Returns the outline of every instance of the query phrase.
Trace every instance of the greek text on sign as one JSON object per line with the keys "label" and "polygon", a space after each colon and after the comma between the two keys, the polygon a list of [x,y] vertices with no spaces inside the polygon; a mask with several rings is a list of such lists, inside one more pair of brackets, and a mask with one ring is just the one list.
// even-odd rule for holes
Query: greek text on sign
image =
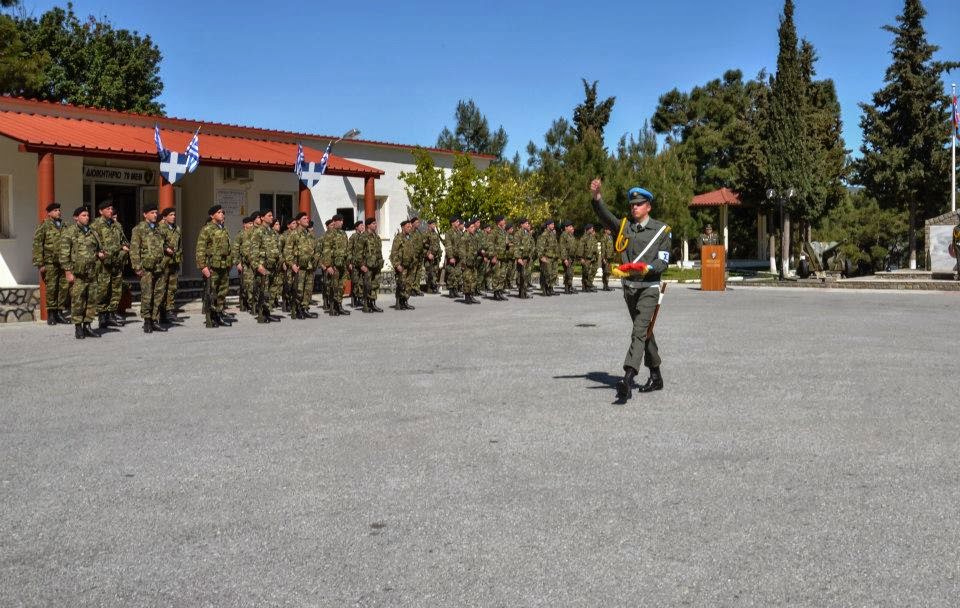
{"label": "greek text on sign", "polygon": [[155,178],[155,172],[151,169],[95,166],[84,166],[84,181],[106,182],[126,184],[143,185],[153,185]]}

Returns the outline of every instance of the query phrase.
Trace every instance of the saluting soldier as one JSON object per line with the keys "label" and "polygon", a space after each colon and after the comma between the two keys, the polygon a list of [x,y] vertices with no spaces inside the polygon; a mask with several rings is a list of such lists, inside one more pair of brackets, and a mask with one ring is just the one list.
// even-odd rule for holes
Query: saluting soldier
{"label": "saluting soldier", "polygon": [[70,323],[63,313],[69,287],[63,268],[60,262],[61,240],[64,230],[63,222],[61,218],[62,211],[60,203],[53,202],[46,205],[46,218],[38,226],[35,231],[32,248],[32,260],[46,286],[47,325],[66,324]]}
{"label": "saluting soldier", "polygon": [[366,228],[358,242],[358,253],[357,257],[361,279],[364,283],[363,294],[364,292],[363,312],[383,312],[383,309],[376,305],[380,284],[380,274],[384,264],[381,241],[377,229],[377,220],[372,217],[365,220]]}
{"label": "saluting soldier", "polygon": [[365,230],[365,224],[363,220],[357,220],[353,227],[354,233],[348,238],[348,267],[351,283],[351,306],[354,308],[360,307],[364,299],[363,288],[359,266],[358,243]]}
{"label": "saluting soldier", "polygon": [[164,239],[164,254],[161,265],[161,276],[159,281],[161,309],[159,319],[161,323],[173,323],[181,321],[175,314],[176,298],[178,287],[178,280],[182,267],[183,256],[182,239],[182,232],[176,221],[176,211],[174,207],[166,207],[160,213],[160,231]]}
{"label": "saluting soldier", "polygon": [[335,214],[332,218],[323,242],[321,262],[325,269],[327,284],[327,295],[330,306],[329,315],[334,316],[348,315],[351,313],[343,308],[342,301],[346,278],[348,245],[348,238],[342,229],[343,217],[339,214]]}
{"label": "saluting soldier", "polygon": [[213,205],[208,210],[209,221],[202,227],[198,236],[195,255],[195,262],[203,277],[210,282],[211,297],[208,306],[210,313],[210,323],[208,327],[228,326],[232,324],[223,314],[226,297],[229,289],[229,272],[234,263],[229,233],[224,226],[225,213],[221,205]]}
{"label": "saluting soldier", "polygon": [[[650,212],[654,197],[650,192],[636,186],[628,191],[627,196],[630,212],[624,223],[622,236],[627,239],[626,249],[621,254],[622,263],[642,262],[642,267],[622,280],[625,300],[633,322],[630,345],[623,364],[624,375],[617,385],[617,397],[622,400],[630,399],[633,381],[642,363],[649,369],[650,376],[644,385],[639,388],[641,393],[663,389],[663,382],[660,370],[661,361],[655,337],[649,327],[660,298],[661,291],[660,280],[661,273],[668,268],[671,239],[669,226],[650,217]],[[592,205],[602,223],[614,230],[621,230],[621,220],[614,216],[603,203],[601,195],[601,180],[596,179],[591,182]]]}
{"label": "saluting soldier", "polygon": [[157,224],[158,214],[157,204],[148,204],[143,211],[143,219],[133,230],[131,236],[130,255],[132,270],[140,278],[141,296],[141,316],[144,322],[143,327],[144,334],[156,331],[168,331],[159,323],[160,297],[162,293],[159,284],[164,246],[164,239]]}
{"label": "saluting soldier", "polygon": [[617,255],[611,229],[605,226],[603,228],[603,234],[600,240],[601,248],[601,257],[600,257],[602,281],[604,291],[613,291],[609,286],[609,279],[611,272],[611,264],[617,260]]}
{"label": "saluting soldier", "polygon": [[581,236],[579,244],[579,253],[581,261],[582,274],[581,278],[582,282],[582,290],[585,292],[595,292],[596,289],[593,284],[597,269],[597,260],[598,256],[597,247],[597,240],[593,224],[586,224],[583,235]]}
{"label": "saluting soldier", "polygon": [[462,288],[462,266],[456,254],[459,245],[459,241],[463,234],[462,220],[459,215],[454,215],[450,220],[450,227],[443,237],[443,246],[445,251],[444,270],[445,275],[444,278],[448,291],[449,298],[455,298],[459,297],[459,292]]}
{"label": "saluting soldier", "polygon": [[396,289],[395,293],[396,301],[395,306],[397,310],[412,310],[416,307],[409,305],[409,298],[412,294],[413,284],[416,279],[414,275],[417,261],[421,257],[422,245],[413,234],[414,223],[410,220],[403,220],[400,225],[400,230],[395,237],[391,248],[390,259],[395,275]]}
{"label": "saluting soldier", "polygon": [[90,223],[90,227],[96,234],[106,256],[97,261],[97,304],[98,328],[103,331],[109,326],[117,326],[123,323],[118,311],[123,287],[123,252],[129,250],[121,225],[114,220],[114,204],[108,198],[97,205],[99,217]]}
{"label": "saluting soldier", "polygon": [[96,338],[100,337],[91,327],[97,304],[97,262],[105,257],[96,234],[89,226],[90,216],[88,207],[79,207],[74,212],[75,224],[64,231],[61,237],[59,260],[67,281],[72,286],[70,295],[72,320],[75,327],[75,338],[82,339],[89,337]]}
{"label": "saluting soldier", "polygon": [[578,255],[579,248],[574,232],[574,226],[572,222],[567,221],[562,224],[562,232],[559,238],[559,257],[563,266],[563,281],[565,294],[576,294],[573,284],[574,268],[574,262]]}
{"label": "saluting soldier", "polygon": [[529,221],[525,218],[521,218],[517,220],[519,227],[515,235],[513,249],[516,261],[518,294],[521,299],[528,299],[532,297],[529,293],[530,288],[533,262],[536,255],[536,243],[532,234]]}
{"label": "saluting soldier", "polygon": [[434,294],[439,294],[439,289],[440,259],[442,254],[441,239],[437,227],[435,219],[431,218],[426,223],[426,230],[423,237],[424,243],[424,262],[426,286],[428,292]]}
{"label": "saluting soldier", "polygon": [[544,225],[544,229],[537,239],[536,254],[539,260],[541,288],[544,296],[551,296],[556,295],[553,289],[557,276],[557,270],[556,265],[560,255],[558,243],[555,230],[556,226],[552,219],[547,219]]}

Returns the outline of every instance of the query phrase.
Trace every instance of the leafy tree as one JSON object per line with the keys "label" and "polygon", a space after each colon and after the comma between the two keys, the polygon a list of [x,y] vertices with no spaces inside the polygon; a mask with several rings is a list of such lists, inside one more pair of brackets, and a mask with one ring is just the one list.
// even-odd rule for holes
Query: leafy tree
{"label": "leafy tree", "polygon": [[877,201],[865,192],[861,190],[847,192],[839,204],[830,210],[814,233],[817,240],[840,242],[840,251],[853,263],[864,262],[874,270],[882,270],[888,258],[907,247],[903,236],[907,233],[908,218],[907,211],[893,208],[882,209]]}
{"label": "leafy tree", "polygon": [[439,148],[468,153],[491,155],[501,161],[503,152],[507,144],[508,137],[502,126],[492,133],[487,119],[480,111],[472,99],[465,102],[460,100],[455,111],[456,125],[454,133],[445,126],[439,135],[436,146]]}
{"label": "leafy tree", "polygon": [[593,131],[602,142],[604,130],[610,119],[611,112],[615,102],[615,97],[609,97],[601,102],[597,103],[597,92],[598,80],[588,84],[587,79],[582,79],[585,100],[574,109],[573,117],[574,131],[577,142],[581,142],[585,139],[587,131]]}
{"label": "leafy tree", "polygon": [[860,123],[863,133],[862,157],[857,165],[858,180],[883,209],[901,209],[905,206],[908,212],[910,267],[916,268],[917,232],[920,217],[942,213],[949,194],[948,180],[943,179],[949,169],[949,153],[943,145],[950,138],[949,101],[943,90],[941,79],[943,74],[960,66],[956,61],[936,61],[932,58],[938,47],[927,42],[922,22],[927,13],[919,0],[905,0],[903,12],[897,18],[897,26],[884,26],[885,30],[893,34],[892,62],[885,72],[885,87],[873,94],[873,104],[860,104],[864,113]]}
{"label": "leafy tree", "polygon": [[109,21],[99,21],[93,17],[81,22],[69,2],[66,9],[55,7],[38,18],[20,17],[15,20],[27,53],[33,56],[42,55],[46,59],[41,66],[42,77],[38,83],[27,79],[19,92],[6,87],[3,92],[10,92],[40,99],[150,114],[162,114],[163,106],[156,100],[164,88],[158,72],[162,54],[149,37],[124,29],[115,29]]}
{"label": "leafy tree", "polygon": [[445,171],[441,168],[436,167],[430,154],[421,148],[417,148],[413,152],[415,163],[415,170],[411,172],[400,172],[399,177],[404,183],[411,209],[419,215],[438,218],[445,217],[451,214],[446,207],[448,185]]}

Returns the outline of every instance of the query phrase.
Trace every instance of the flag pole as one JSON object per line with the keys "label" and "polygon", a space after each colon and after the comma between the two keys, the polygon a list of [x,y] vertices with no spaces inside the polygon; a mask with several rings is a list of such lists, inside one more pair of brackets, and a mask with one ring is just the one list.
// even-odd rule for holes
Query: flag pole
{"label": "flag pole", "polygon": [[958,114],[957,101],[957,86],[954,82],[952,85],[952,95],[953,105],[952,109],[953,115],[952,119],[953,125],[951,136],[951,211],[956,213],[956,165],[956,146],[958,135],[957,112]]}

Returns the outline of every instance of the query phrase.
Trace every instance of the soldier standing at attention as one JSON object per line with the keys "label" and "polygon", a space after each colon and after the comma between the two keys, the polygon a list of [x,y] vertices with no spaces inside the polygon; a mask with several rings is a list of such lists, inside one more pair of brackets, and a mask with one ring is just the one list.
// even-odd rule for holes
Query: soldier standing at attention
{"label": "soldier standing at attention", "polygon": [[529,289],[531,285],[531,277],[533,261],[536,251],[536,244],[532,235],[529,221],[523,217],[517,220],[519,228],[514,238],[513,250],[516,261],[518,294],[521,299],[530,299]]}
{"label": "soldier standing at attention", "polygon": [[383,312],[383,309],[378,307],[376,303],[380,285],[380,274],[384,263],[381,242],[377,229],[377,220],[372,217],[365,220],[365,231],[358,242],[358,258],[360,275],[364,285],[363,290],[365,297],[363,304],[363,312]]}
{"label": "soldier standing at attention", "polygon": [[162,275],[159,282],[161,311],[159,317],[161,323],[174,323],[180,320],[174,312],[178,285],[178,278],[182,268],[183,253],[182,248],[182,233],[180,228],[176,223],[176,212],[174,207],[167,207],[160,212],[160,232],[164,238],[164,255],[161,266]]}
{"label": "soldier standing at attention", "polygon": [[427,292],[438,295],[439,291],[440,258],[442,253],[441,240],[436,224],[436,220],[431,218],[426,222],[427,228],[423,236],[424,242],[424,259],[425,275]]}
{"label": "soldier standing at attention", "polygon": [[299,226],[298,221],[294,218],[290,218],[286,223],[279,222],[282,227],[279,233],[279,242],[280,260],[279,265],[281,274],[280,287],[280,295],[282,310],[285,312],[292,312],[291,304],[293,299],[291,295],[292,286],[294,279],[288,260],[288,253],[289,241],[294,235]]}
{"label": "soldier standing at attention", "polygon": [[298,236],[296,254],[298,258],[298,269],[299,280],[297,284],[297,289],[300,299],[300,308],[301,318],[317,318],[318,314],[310,311],[312,300],[317,262],[319,255],[319,240],[313,232],[313,223],[308,214],[304,213],[298,220],[301,232]]}
{"label": "soldier standing at attention", "polygon": [[144,322],[143,328],[144,334],[156,331],[166,332],[165,328],[159,324],[160,297],[162,293],[159,284],[164,245],[164,240],[157,223],[158,213],[156,204],[150,204],[144,207],[143,219],[133,230],[131,236],[130,256],[132,269],[140,279],[141,293],[141,316]]}
{"label": "soldier standing at attention", "polygon": [[195,262],[203,277],[210,282],[210,290],[213,296],[208,304],[212,323],[209,327],[232,324],[222,314],[229,287],[229,273],[233,264],[232,249],[228,231],[224,228],[225,213],[220,205],[214,205],[208,209],[209,221],[201,229],[197,240]]}
{"label": "soldier standing at attention", "polygon": [[543,296],[554,296],[553,286],[557,277],[556,263],[559,258],[559,249],[555,231],[555,222],[549,218],[545,223],[543,232],[538,236],[536,250],[540,268],[540,279]]}
{"label": "soldier standing at attention", "polygon": [[515,251],[517,230],[513,222],[507,222],[505,227],[507,235],[506,252],[503,262],[505,266],[505,283],[506,289],[510,289],[516,286],[516,256]]}
{"label": "soldier standing at attention", "polygon": [[61,240],[64,228],[61,216],[62,212],[60,203],[51,202],[46,208],[46,218],[38,226],[34,234],[32,250],[32,263],[37,268],[42,279],[46,285],[46,297],[47,321],[48,325],[65,324],[69,323],[62,312],[65,305],[69,285],[65,277],[64,270],[60,262],[60,250]]}
{"label": "soldier standing at attention", "polygon": [[97,300],[97,273],[98,261],[106,257],[99,243],[96,233],[89,228],[90,216],[88,207],[79,207],[74,212],[75,224],[62,235],[60,245],[60,265],[64,271],[67,282],[71,285],[71,295],[72,319],[75,326],[75,338],[82,339],[89,337],[96,338],[101,337],[91,329],[91,324],[95,313]]}
{"label": "soldier standing at attention", "polygon": [[482,245],[482,234],[478,229],[481,221],[476,218],[466,220],[466,231],[461,236],[458,242],[458,247],[455,253],[462,268],[464,303],[469,304],[477,304],[481,303],[473,297],[478,294],[479,274],[483,268]]}
{"label": "soldier standing at attention", "polygon": [[574,268],[574,262],[578,255],[579,247],[574,232],[574,227],[572,222],[567,221],[562,223],[562,232],[559,239],[559,257],[562,262],[563,268],[563,281],[565,294],[576,294],[573,284]]}
{"label": "soldier standing at attention", "polygon": [[243,242],[253,224],[253,220],[249,215],[242,219],[242,227],[236,234],[233,241],[232,250],[232,259],[237,262],[237,267],[239,282],[239,291],[240,295],[239,302],[239,311],[246,311],[250,309],[249,302],[250,293],[248,283],[248,278],[251,273],[244,273],[244,266],[242,254],[242,248]]}
{"label": "soldier standing at attention", "polygon": [[704,228],[704,233],[701,233],[698,238],[698,250],[702,250],[703,245],[719,245],[719,236],[713,232],[712,224],[706,224]]}
{"label": "soldier standing at attention", "polygon": [[505,258],[507,254],[507,243],[506,222],[504,216],[497,216],[493,219],[495,224],[491,229],[486,240],[486,254],[489,264],[493,294],[492,299],[496,301],[506,301],[504,294],[506,287],[506,269]]}
{"label": "soldier standing at attention", "polygon": [[342,228],[344,218],[339,214],[335,214],[331,219],[328,231],[324,238],[321,264],[326,268],[327,290],[331,316],[349,315],[351,313],[345,310],[342,305],[344,282],[346,278],[348,239]]}
{"label": "soldier standing at attention", "polygon": [[91,223],[90,227],[96,234],[105,254],[98,262],[97,277],[97,302],[98,328],[103,331],[109,326],[118,326],[121,322],[118,312],[123,286],[123,251],[129,251],[122,228],[114,219],[114,209],[112,201],[108,199],[98,204],[99,217]]}
{"label": "soldier standing at attention", "polygon": [[650,192],[638,187],[631,188],[627,194],[630,211],[629,216],[621,221],[612,214],[603,203],[601,195],[601,180],[596,179],[591,182],[590,188],[594,210],[604,225],[622,232],[622,236],[627,239],[626,249],[621,254],[623,263],[642,262],[645,269],[630,274],[629,278],[622,279],[624,297],[633,323],[631,335],[631,342],[623,364],[624,376],[617,384],[617,398],[624,401],[631,397],[633,381],[642,363],[648,367],[650,375],[646,383],[638,389],[641,393],[663,389],[663,382],[660,370],[661,361],[655,337],[647,331],[660,298],[660,274],[668,268],[671,239],[669,227],[649,216],[654,197]]}
{"label": "soldier standing at attention", "polygon": [[411,220],[403,220],[400,225],[401,230],[395,237],[391,247],[390,260],[394,269],[396,288],[395,294],[397,310],[414,310],[413,306],[409,305],[408,300],[411,294],[412,282],[411,276],[414,272],[416,261],[422,251],[413,235],[413,224]]}
{"label": "soldier standing at attention", "polygon": [[424,295],[421,288],[421,276],[423,272],[423,265],[426,245],[424,232],[420,230],[421,222],[418,216],[414,216],[410,218],[411,226],[410,237],[414,242],[414,246],[417,252],[416,258],[412,265],[408,276],[409,280],[409,296],[419,297]]}
{"label": "soldier standing at attention", "polygon": [[462,265],[456,255],[459,245],[459,241],[463,234],[462,223],[460,216],[454,215],[450,220],[451,227],[445,234],[443,238],[443,245],[445,252],[444,270],[445,274],[445,282],[448,289],[448,294],[450,298],[455,298],[459,297],[459,290],[462,289]]}
{"label": "soldier standing at attention", "polygon": [[611,228],[603,227],[603,235],[600,240],[601,248],[601,255],[600,259],[603,289],[605,291],[613,291],[609,286],[609,279],[611,272],[611,265],[617,258],[617,253],[615,249]]}
{"label": "soldier standing at attention", "polygon": [[365,224],[363,220],[357,220],[353,226],[354,232],[348,239],[348,269],[351,282],[351,307],[358,308],[364,300],[362,280],[359,269],[358,250],[360,238],[364,233],[365,229]]}
{"label": "soldier standing at attention", "polygon": [[596,238],[595,229],[592,224],[586,224],[585,228],[580,240],[579,247],[582,271],[581,281],[583,292],[593,292],[597,291],[593,284],[597,269],[597,259],[598,255],[597,248],[598,243]]}

